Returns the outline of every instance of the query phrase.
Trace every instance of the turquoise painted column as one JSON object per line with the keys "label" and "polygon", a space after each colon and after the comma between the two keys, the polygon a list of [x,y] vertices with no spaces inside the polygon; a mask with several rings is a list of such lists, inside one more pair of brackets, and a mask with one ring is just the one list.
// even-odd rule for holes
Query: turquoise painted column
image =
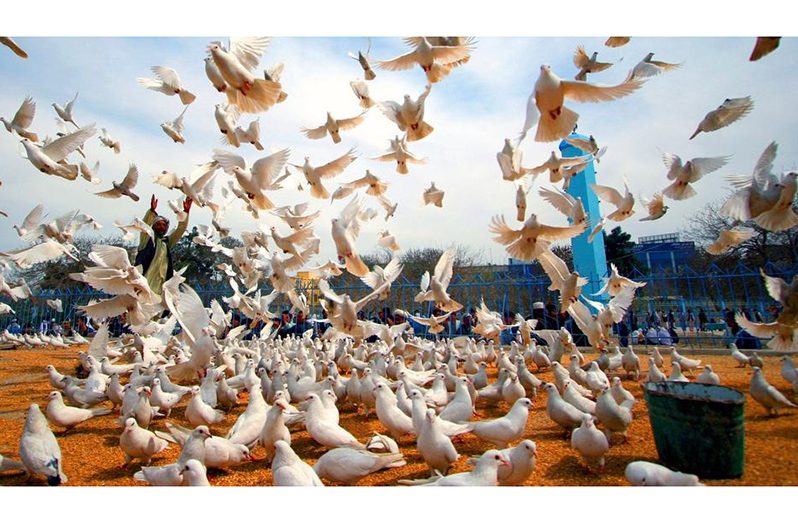
{"label": "turquoise painted column", "polygon": [[[588,244],[588,237],[593,227],[600,219],[599,201],[594,192],[590,190],[589,185],[596,182],[596,174],[592,160],[585,169],[572,178],[567,193],[576,198],[581,199],[584,208],[589,218],[591,225],[584,233],[572,239],[571,243],[572,247],[575,270],[582,276],[588,279],[589,283],[583,288],[582,293],[592,294],[598,291],[603,285],[603,278],[607,271],[607,265],[603,235],[600,233],[595,236],[592,242]],[[587,153],[563,140],[559,146],[562,157],[574,157],[586,154]],[[574,138],[589,139],[589,137],[574,133],[569,136]],[[604,295],[600,301],[605,301],[608,296]]]}

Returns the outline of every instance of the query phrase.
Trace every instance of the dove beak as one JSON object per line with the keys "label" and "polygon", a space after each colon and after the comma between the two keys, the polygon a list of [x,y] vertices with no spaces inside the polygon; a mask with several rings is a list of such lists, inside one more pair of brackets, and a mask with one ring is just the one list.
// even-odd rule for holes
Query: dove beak
{"label": "dove beak", "polygon": [[511,466],[511,462],[504,458],[503,458],[499,461],[503,464],[507,466]]}

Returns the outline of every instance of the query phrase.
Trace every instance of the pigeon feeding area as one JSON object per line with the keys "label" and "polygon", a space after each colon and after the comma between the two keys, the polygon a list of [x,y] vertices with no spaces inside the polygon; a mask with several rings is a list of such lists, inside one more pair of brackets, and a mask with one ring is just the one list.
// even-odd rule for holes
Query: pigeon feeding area
{"label": "pigeon feeding area", "polygon": [[[798,372],[789,356],[798,350],[798,259],[795,251],[797,172],[777,172],[798,154],[788,126],[773,117],[796,105],[791,89],[773,96],[773,85],[792,85],[795,39],[775,37],[685,40],[618,37],[541,46],[531,37],[505,43],[470,36],[336,39],[252,37],[212,40],[99,40],[0,37],[0,72],[10,91],[0,101],[4,177],[0,235],[0,347],[0,416],[0,484],[322,486],[326,484],[464,486],[529,485],[795,485]],[[695,224],[689,258],[644,255],[682,277],[688,270],[714,274],[709,287],[690,278],[658,291],[635,265],[644,263],[630,235],[680,229]],[[683,315],[681,330],[721,331],[729,352],[685,356],[668,347],[647,356],[615,343],[678,345],[673,308]],[[721,285],[715,269],[731,261],[756,268],[759,296],[733,272]],[[723,460],[702,472],[683,460],[676,471],[660,466],[692,454],[696,460],[726,455],[743,473],[724,471]],[[692,411],[670,396],[675,389],[711,399]],[[504,298],[474,289],[464,276],[504,287]],[[96,83],[96,63],[114,63],[114,74]],[[514,272],[529,277],[520,287],[504,280]],[[687,216],[707,209],[711,224]]]}
{"label": "pigeon feeding area", "polygon": [[[521,437],[509,444],[514,446],[526,438],[536,443],[537,464],[523,486],[629,485],[623,473],[629,462],[641,460],[657,462],[657,455],[641,387],[637,381],[623,379],[623,385],[638,400],[633,409],[634,419],[628,429],[628,443],[619,435],[613,436],[603,472],[589,471],[561,428],[546,415],[546,392],[537,394]],[[751,367],[740,368],[732,357],[724,356],[701,356],[702,364],[710,364],[725,385],[746,393],[745,412],[745,472],[741,478],[732,480],[703,480],[708,485],[798,485],[798,409],[783,409],[777,417],[768,416],[766,410],[747,393],[752,374]],[[79,351],[84,347],[77,346],[66,350],[39,349],[0,351],[0,453],[7,459],[18,459],[18,448],[27,406],[37,401],[44,410],[51,387],[43,367],[49,363],[66,374],[74,369]],[[69,477],[68,485],[104,486],[117,485],[144,485],[132,477],[139,467],[136,461],[127,469],[123,468],[124,454],[118,445],[122,428],[118,423],[118,411],[110,415],[93,418],[65,433],[58,427],[52,426],[62,453],[64,473]],[[252,451],[254,461],[207,471],[210,485],[272,486],[273,476],[262,447]],[[360,486],[397,485],[398,480],[424,478],[430,473],[416,448],[414,435],[405,435],[396,440],[407,465],[370,474],[355,484]],[[367,419],[344,401],[340,409],[340,425],[364,443],[377,432],[387,433],[373,412]],[[454,445],[460,455],[449,474],[471,470],[467,458],[495,447],[471,434],[465,434],[454,438]],[[291,447],[307,463],[312,465],[329,449],[316,443],[302,428],[291,431]],[[781,363],[776,356],[763,358],[765,378],[789,397],[794,397],[789,386],[780,375]],[[213,435],[224,435],[246,407],[247,399],[244,393],[234,408],[227,413],[224,421],[211,427]],[[155,418],[149,430],[165,431],[165,421],[186,425],[184,414],[188,398],[184,398],[168,418]],[[503,403],[491,408],[478,399],[475,420],[504,416],[509,407]],[[152,466],[175,463],[180,453],[179,445],[172,444],[153,457]],[[26,481],[23,473],[10,471],[0,473],[0,485],[45,484],[42,479]],[[534,373],[543,381],[553,381],[551,369]],[[644,360],[641,377],[647,374],[647,358],[640,358]],[[491,366],[488,373],[492,382],[497,370]],[[324,480],[325,485],[339,484]]]}

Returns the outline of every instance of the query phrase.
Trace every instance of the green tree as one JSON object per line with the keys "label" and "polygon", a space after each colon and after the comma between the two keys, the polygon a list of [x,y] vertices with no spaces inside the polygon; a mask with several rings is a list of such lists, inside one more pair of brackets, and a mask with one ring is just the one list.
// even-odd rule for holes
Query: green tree
{"label": "green tree", "polygon": [[607,263],[613,263],[617,268],[620,274],[628,276],[632,273],[635,268],[641,272],[646,273],[648,269],[635,258],[633,253],[636,243],[631,240],[631,235],[623,231],[620,226],[617,226],[610,231],[610,234],[603,233]]}

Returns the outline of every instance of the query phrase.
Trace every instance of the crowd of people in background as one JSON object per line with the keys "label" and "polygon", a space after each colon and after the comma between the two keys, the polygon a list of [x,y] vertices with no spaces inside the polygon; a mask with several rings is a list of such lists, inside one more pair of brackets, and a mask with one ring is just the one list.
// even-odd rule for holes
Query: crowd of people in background
{"label": "crowd of people in background", "polygon": [[[614,328],[621,346],[626,347],[631,343],[637,345],[677,345],[683,337],[696,335],[701,332],[723,330],[742,349],[757,349],[762,347],[760,340],[741,328],[735,320],[735,311],[727,308],[717,312],[718,316],[711,317],[700,306],[695,312],[692,308],[660,310],[652,310],[641,317],[633,311],[629,311],[620,323],[616,324]],[[386,307],[367,313],[362,310],[357,314],[359,318],[390,326],[408,321],[416,334],[427,337],[453,338],[459,336],[471,336],[478,320],[475,308],[451,313],[445,323],[443,331],[436,335],[428,334],[427,327],[410,318],[406,318],[401,312]],[[72,336],[76,333],[85,337],[94,335],[98,327],[87,317],[78,314],[74,319],[74,325],[68,318],[59,323],[55,318],[44,319],[36,326],[29,322],[22,326],[14,316],[3,325],[12,334],[36,334]],[[563,327],[571,333],[577,345],[586,345],[588,341],[567,312],[560,312],[558,304],[551,302],[533,302],[530,315],[523,318],[537,320],[535,330],[558,330]],[[271,329],[279,336],[295,335],[300,336],[309,330],[313,330],[312,336],[321,336],[330,325],[306,317],[302,311],[293,313],[289,310],[285,310],[271,321]],[[228,331],[245,324],[248,331],[244,338],[249,339],[260,336],[265,324],[263,320],[253,321],[234,313]],[[114,337],[131,333],[124,314],[109,320],[109,334]],[[741,311],[747,318],[760,323],[766,321],[761,312],[755,309]],[[515,339],[518,328],[502,330],[500,341],[507,344]],[[515,324],[517,312],[509,310],[503,313],[504,324]],[[774,307],[766,311],[766,317],[775,318],[779,311]],[[427,310],[415,309],[413,316],[426,316]],[[432,308],[431,315],[444,316],[444,311]]]}

